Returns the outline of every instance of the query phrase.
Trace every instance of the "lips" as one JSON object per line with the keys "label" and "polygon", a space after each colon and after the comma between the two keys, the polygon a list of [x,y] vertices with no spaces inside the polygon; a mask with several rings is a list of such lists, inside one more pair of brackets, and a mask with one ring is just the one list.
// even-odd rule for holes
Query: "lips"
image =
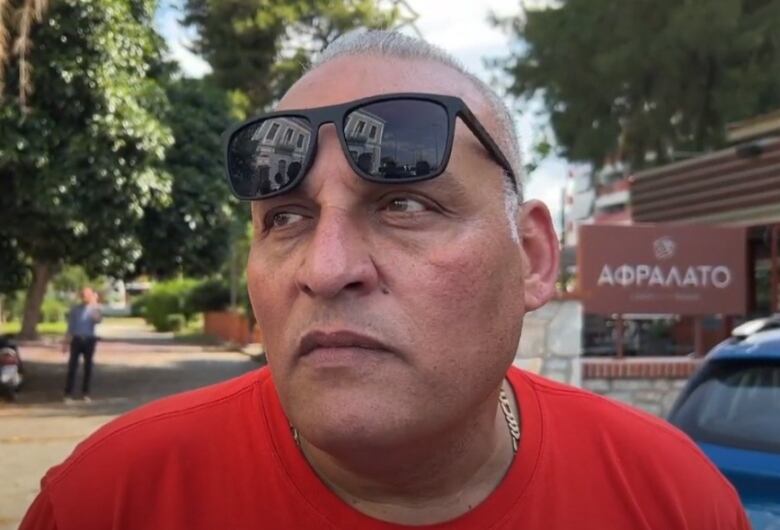
{"label": "lips", "polygon": [[306,333],[301,340],[297,353],[299,357],[304,357],[310,354],[315,350],[320,349],[348,349],[357,350],[361,349],[370,350],[374,352],[380,351],[389,352],[394,351],[389,346],[374,338],[354,332],[345,330],[331,332],[319,331],[314,331]]}

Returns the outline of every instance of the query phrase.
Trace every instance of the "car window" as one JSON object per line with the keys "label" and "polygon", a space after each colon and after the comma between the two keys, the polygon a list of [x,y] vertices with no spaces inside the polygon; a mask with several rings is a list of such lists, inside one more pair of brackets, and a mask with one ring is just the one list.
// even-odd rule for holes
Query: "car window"
{"label": "car window", "polygon": [[709,363],[697,377],[688,390],[681,398],[670,417],[670,421],[698,441],[754,450],[780,452],[780,363],[741,361],[719,361]]}

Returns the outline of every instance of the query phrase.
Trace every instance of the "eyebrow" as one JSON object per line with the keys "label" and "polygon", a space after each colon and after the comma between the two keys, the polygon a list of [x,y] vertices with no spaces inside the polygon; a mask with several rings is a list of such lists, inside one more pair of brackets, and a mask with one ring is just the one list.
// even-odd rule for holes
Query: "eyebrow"
{"label": "eyebrow", "polygon": [[[409,183],[389,183],[385,184],[368,181],[363,181],[371,189],[385,189],[390,190],[394,188],[401,189],[409,189],[418,188],[422,190],[426,189],[440,193],[456,203],[462,204],[467,201],[470,195],[469,186],[456,176],[449,168],[445,168],[438,176],[428,180]],[[264,200],[252,200],[252,212],[259,215],[264,209],[264,205],[274,204],[278,201],[282,202],[287,198],[311,199],[304,190],[306,185],[305,180],[295,188],[284,194]],[[363,180],[359,175],[353,174],[355,179]]]}
{"label": "eyebrow", "polygon": [[449,168],[445,168],[445,170],[438,176],[430,180],[422,181],[417,184],[434,188],[442,188],[454,199],[458,201],[462,201],[467,199],[469,195],[469,190],[465,183],[454,174]]}

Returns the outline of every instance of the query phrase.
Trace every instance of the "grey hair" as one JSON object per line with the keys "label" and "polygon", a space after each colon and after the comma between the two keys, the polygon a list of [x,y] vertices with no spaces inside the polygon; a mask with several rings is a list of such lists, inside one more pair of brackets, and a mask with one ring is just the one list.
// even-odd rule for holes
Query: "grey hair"
{"label": "grey hair", "polygon": [[314,69],[340,57],[359,55],[387,56],[404,59],[425,60],[442,64],[458,72],[475,86],[485,98],[498,126],[498,136],[496,140],[508,160],[516,179],[516,186],[511,183],[508,175],[505,175],[505,201],[515,241],[519,241],[515,220],[518,204],[523,202],[523,176],[518,138],[511,112],[503,100],[490,86],[468,71],[462,63],[444,50],[421,39],[414,38],[397,32],[382,30],[362,30],[358,29],[347,33],[332,42],[314,61],[311,68]]}

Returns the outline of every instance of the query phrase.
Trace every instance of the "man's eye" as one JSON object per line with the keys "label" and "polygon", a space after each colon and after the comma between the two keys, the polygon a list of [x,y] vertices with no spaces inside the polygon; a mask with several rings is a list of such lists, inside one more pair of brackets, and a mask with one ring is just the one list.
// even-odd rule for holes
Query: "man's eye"
{"label": "man's eye", "polygon": [[420,201],[409,198],[395,198],[388,202],[386,206],[386,210],[391,212],[408,213],[418,213],[426,210],[428,208]]}
{"label": "man's eye", "polygon": [[270,219],[269,228],[281,228],[292,224],[300,221],[303,219],[303,215],[295,213],[289,212],[279,212],[272,215]]}

